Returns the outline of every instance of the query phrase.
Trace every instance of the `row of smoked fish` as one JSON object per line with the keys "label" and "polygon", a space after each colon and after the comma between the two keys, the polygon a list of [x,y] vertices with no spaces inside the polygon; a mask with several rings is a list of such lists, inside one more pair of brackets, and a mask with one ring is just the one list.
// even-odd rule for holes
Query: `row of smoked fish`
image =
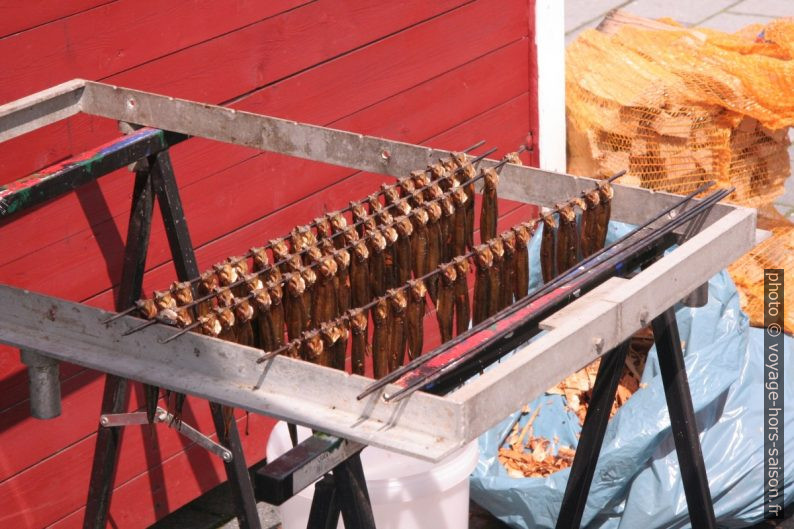
{"label": "row of smoked fish", "polygon": [[[442,342],[450,339],[528,294],[529,283],[528,243],[539,223],[543,225],[540,256],[542,277],[545,283],[604,246],[613,191],[607,182],[538,219],[517,225],[497,235],[497,189],[500,175],[492,168],[476,170],[464,154],[458,154],[415,172],[362,201],[349,203],[350,222],[342,212],[331,213],[292,230],[290,235],[213,266],[194,281],[176,282],[170,287],[136,303],[142,317],[261,349],[270,355],[281,354],[344,370],[349,349],[352,373],[364,374],[365,357],[371,353],[374,377],[378,379],[402,365],[406,354],[411,360],[423,353],[424,318],[428,297],[434,305]],[[482,206],[479,225],[481,244],[474,245],[474,183],[482,179]],[[468,278],[473,268],[475,274],[473,301],[469,294]],[[520,164],[517,153],[506,155],[504,162]]]}

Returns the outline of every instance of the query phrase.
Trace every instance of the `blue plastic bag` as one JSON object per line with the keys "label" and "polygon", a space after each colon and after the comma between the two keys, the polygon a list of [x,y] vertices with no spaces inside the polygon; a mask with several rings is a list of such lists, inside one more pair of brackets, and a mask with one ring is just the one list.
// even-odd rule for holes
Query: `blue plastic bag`
{"label": "blue plastic bag", "polygon": [[[724,270],[709,282],[709,303],[700,309],[677,307],[677,316],[700,438],[717,519],[721,527],[744,527],[763,519],[763,330],[750,328],[748,318],[740,311],[737,290]],[[690,527],[655,348],[651,349],[643,376],[644,388],[637,391],[609,422],[581,525],[593,528],[645,529]],[[554,528],[569,473],[569,468],[545,478],[510,478],[497,458],[497,449],[516,419],[515,413],[479,438],[480,460],[471,478],[471,498],[510,526],[525,528]],[[580,426],[577,417],[566,409],[561,395],[542,395],[529,404],[532,410],[543,407],[533,425],[534,434],[548,439],[559,438],[559,445],[576,446]],[[790,367],[785,375],[785,449],[784,490],[788,503],[794,496],[794,383]],[[539,284],[538,233],[530,246],[533,285]],[[786,336],[784,348],[785,364],[794,366],[794,339]],[[610,225],[609,241],[630,229],[617,222]]]}

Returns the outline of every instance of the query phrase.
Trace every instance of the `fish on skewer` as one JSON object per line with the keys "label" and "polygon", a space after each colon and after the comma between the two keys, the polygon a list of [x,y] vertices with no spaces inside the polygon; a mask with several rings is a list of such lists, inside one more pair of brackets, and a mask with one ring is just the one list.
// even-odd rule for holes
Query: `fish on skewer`
{"label": "fish on skewer", "polygon": [[[369,281],[371,285],[371,290],[367,302],[372,299],[384,295],[386,290],[385,281],[385,251],[387,246],[387,242],[382,231],[377,230],[370,232],[367,240],[369,255]],[[362,304],[356,305],[354,301],[353,308]]]}
{"label": "fish on skewer", "polygon": [[304,306],[304,314],[305,318],[304,325],[304,329],[309,329],[311,324],[312,304],[314,297],[314,292],[317,280],[317,274],[314,268],[304,267],[300,272],[305,284],[305,290],[303,294],[302,299]]}
{"label": "fish on skewer", "polygon": [[299,272],[292,272],[284,275],[286,283],[286,290],[283,301],[286,327],[289,340],[299,339],[305,328],[305,309],[303,301],[303,296],[307,287],[302,276]]}
{"label": "fish on skewer", "polygon": [[407,326],[407,350],[409,359],[412,360],[422,354],[423,350],[423,324],[425,312],[427,290],[422,280],[413,280],[409,283],[408,296],[408,305],[406,318]]}
{"label": "fish on skewer", "polygon": [[440,223],[442,242],[442,253],[441,258],[442,262],[449,262],[454,257],[453,253],[454,221],[455,213],[456,209],[452,198],[447,196],[441,200],[441,208],[442,214]]}
{"label": "fish on skewer", "polygon": [[[415,198],[416,186],[415,188],[413,177],[409,175],[408,177],[400,178],[397,184],[402,196],[402,200],[414,200]],[[415,205],[411,203],[412,207]]]}
{"label": "fish on skewer", "polygon": [[301,341],[298,339],[288,342],[285,346],[285,350],[283,354],[287,357],[297,359],[301,359]]}
{"label": "fish on skewer", "polygon": [[577,244],[576,217],[574,209],[569,205],[564,205],[558,209],[559,215],[559,222],[557,231],[556,254],[556,264],[558,274],[561,274],[577,264]]}
{"label": "fish on skewer", "polygon": [[543,283],[547,283],[556,277],[557,273],[555,265],[555,235],[557,224],[552,215],[545,215],[542,220],[542,233],[540,253],[540,260]]}
{"label": "fish on skewer", "polygon": [[399,217],[404,216],[406,217],[410,215],[412,211],[412,208],[407,200],[404,199],[397,202],[394,206],[395,215],[393,216]]}
{"label": "fish on skewer", "polygon": [[436,306],[436,313],[442,344],[452,339],[453,333],[454,305],[454,288],[457,275],[454,265],[450,263],[440,265],[441,270],[440,275],[438,299]]}
{"label": "fish on skewer", "polygon": [[439,183],[447,176],[448,171],[442,163],[429,164],[427,170],[429,174],[431,181]]}
{"label": "fish on skewer", "polygon": [[[255,334],[253,330],[253,309],[247,301],[235,305],[235,312],[237,324],[237,343],[250,346],[255,344]],[[248,277],[248,266],[246,260],[241,257],[231,257],[226,261],[234,267],[237,281]],[[250,293],[251,287],[248,280],[243,283],[233,288],[232,291],[235,297],[244,298]]]}
{"label": "fish on skewer", "polygon": [[598,191],[601,207],[598,212],[596,223],[598,227],[595,238],[595,245],[594,252],[603,249],[605,245],[611,214],[611,203],[614,193],[613,187],[607,182],[603,182],[598,187]]}
{"label": "fish on skewer", "polygon": [[313,330],[305,331],[301,336],[301,340],[302,344],[301,349],[301,355],[302,359],[315,364],[324,365],[325,359],[325,355],[324,342],[320,330]]}
{"label": "fish on skewer", "polygon": [[381,378],[389,373],[389,351],[391,343],[390,303],[387,297],[380,297],[372,309],[373,331],[372,353],[373,357],[373,372],[376,379]]}
{"label": "fish on skewer", "polygon": [[520,158],[519,153],[514,151],[514,152],[507,153],[504,157],[507,163],[521,166],[523,163]]}
{"label": "fish on skewer", "polygon": [[330,240],[332,236],[332,231],[329,219],[325,216],[314,218],[313,223],[315,228],[316,234],[316,238],[320,241],[326,240]]}
{"label": "fish on skewer", "polygon": [[334,236],[334,244],[337,249],[340,249],[344,247],[344,239],[340,234],[344,233],[347,228],[347,219],[340,213],[335,213],[331,215],[330,221],[332,232]]}
{"label": "fish on skewer", "polygon": [[587,258],[595,252],[595,240],[597,236],[596,232],[599,212],[601,208],[600,201],[600,195],[596,189],[585,194],[584,199],[584,205],[582,211],[579,234],[579,246],[582,259]]}
{"label": "fish on skewer", "polygon": [[353,307],[361,307],[370,301],[371,297],[371,290],[369,273],[370,271],[370,252],[364,240],[356,242],[353,248],[350,269],[351,302]]}
{"label": "fish on skewer", "polygon": [[289,246],[284,239],[275,239],[269,241],[273,257],[274,263],[280,263],[280,270],[283,274],[288,271],[287,261],[290,256]]}
{"label": "fish on skewer", "polygon": [[307,265],[311,262],[304,253],[308,247],[306,233],[308,230],[308,226],[297,226],[291,231],[290,238],[291,252],[294,254],[298,254],[303,255],[303,263]]}
{"label": "fish on skewer", "polygon": [[489,241],[488,245],[493,255],[493,264],[490,270],[489,277],[488,306],[488,316],[492,316],[500,310],[501,294],[501,286],[502,270],[504,263],[504,247],[500,238],[496,237]]}
{"label": "fish on skewer", "polygon": [[467,258],[460,256],[454,259],[454,264],[457,277],[454,284],[456,333],[458,335],[468,331],[471,317],[469,293],[468,290],[468,281],[469,263]]}
{"label": "fish on skewer", "polygon": [[411,277],[412,263],[411,250],[411,246],[413,231],[413,226],[410,220],[404,216],[396,218],[394,225],[398,234],[398,238],[395,244],[395,260],[397,279],[397,285],[402,285],[408,281]]}
{"label": "fish on skewer", "polygon": [[474,184],[470,182],[476,176],[476,171],[473,165],[466,160],[465,155],[463,155],[463,160],[458,159],[457,163],[461,164],[460,169],[457,173],[459,180],[463,186],[463,189],[467,197],[465,208],[465,238],[466,248],[471,249],[474,247],[474,219],[475,195]]}
{"label": "fish on skewer", "polygon": [[516,301],[521,299],[527,295],[529,290],[529,274],[530,276],[528,247],[532,232],[531,232],[529,223],[522,223],[513,228],[515,235],[515,288],[514,295]]}
{"label": "fish on skewer", "polygon": [[212,310],[215,316],[221,325],[221,329],[217,336],[217,338],[229,341],[233,341],[234,335],[235,318],[233,309],[232,309],[227,306],[219,306]]}
{"label": "fish on skewer", "polygon": [[350,253],[347,249],[341,249],[334,252],[332,256],[337,266],[337,273],[334,279],[334,289],[336,294],[337,304],[337,315],[342,314],[350,308],[351,296],[350,269],[351,260]]}
{"label": "fish on skewer", "polygon": [[276,350],[282,347],[285,342],[285,310],[283,300],[283,289],[280,282],[268,283],[267,287],[269,296],[271,301],[270,311],[268,313],[268,321],[270,329],[270,334],[273,341],[272,350]]}
{"label": "fish on skewer", "polygon": [[[435,202],[427,205],[426,210],[428,215],[427,230],[428,243],[427,246],[427,256],[426,271],[435,270],[441,262],[441,255],[442,251],[441,246],[442,242],[441,237],[441,206]],[[435,274],[426,279],[426,287],[433,303],[437,303],[438,281],[438,275]]]}
{"label": "fish on skewer", "polygon": [[255,319],[258,337],[256,346],[265,351],[271,351],[275,350],[274,344],[275,340],[273,336],[270,324],[270,312],[272,305],[272,301],[268,289],[264,288],[253,289],[251,294],[255,311]]}
{"label": "fish on skewer", "polygon": [[235,318],[238,327],[237,336],[238,343],[245,345],[254,345],[252,326],[252,322],[255,312],[248,299],[244,298],[235,298],[235,304],[234,308]]}
{"label": "fish on skewer", "polygon": [[342,336],[339,328],[331,322],[324,322],[320,327],[320,335],[323,342],[323,352],[318,359],[317,363],[322,366],[333,367],[339,369],[344,370],[344,353],[342,356],[342,366],[340,369],[336,364],[336,358],[334,358],[332,352]]}
{"label": "fish on skewer", "polygon": [[[200,298],[208,295],[221,285],[218,277],[214,270],[208,270],[202,273],[197,287],[197,292]],[[202,302],[197,305],[197,315],[202,316],[206,315],[211,312],[215,302],[211,298]]]}
{"label": "fish on skewer", "polygon": [[473,324],[476,325],[488,318],[489,304],[490,277],[493,264],[493,253],[486,243],[476,246],[474,251],[475,275],[474,297]]}
{"label": "fish on skewer", "polygon": [[319,327],[322,323],[327,322],[335,318],[338,314],[338,301],[336,297],[336,292],[334,288],[334,280],[338,269],[335,261],[332,256],[324,255],[316,262],[317,280],[314,288],[312,304],[310,308],[311,312],[311,327]]}
{"label": "fish on skewer", "polygon": [[397,188],[383,183],[385,184],[381,184],[381,192],[384,197],[384,199],[386,206],[392,206],[400,201],[400,194]]}
{"label": "fish on skewer", "polygon": [[408,303],[407,297],[403,289],[394,289],[386,293],[390,304],[390,323],[391,327],[390,334],[389,363],[389,372],[393,371],[402,366],[404,358],[406,345],[406,315]]}
{"label": "fish on skewer", "polygon": [[488,241],[496,237],[498,214],[498,202],[497,189],[499,181],[499,176],[493,168],[484,169],[484,181],[482,193],[482,200],[480,222],[480,235],[481,241]]}
{"label": "fish on skewer", "polygon": [[[228,287],[239,280],[238,272],[238,268],[232,265],[232,262],[227,262],[215,264],[213,268],[219,280],[221,291],[230,293],[232,296],[237,294],[237,292],[229,292]],[[247,329],[234,325],[229,333],[224,333],[223,339],[235,342],[240,343],[238,336],[244,340],[249,337],[246,333]],[[229,301],[224,297],[222,300],[219,296],[218,302],[223,306],[232,307],[231,303],[223,303]]]}
{"label": "fish on skewer", "polygon": [[413,234],[411,238],[411,256],[413,277],[418,278],[424,276],[428,270],[428,262],[429,236],[428,227],[429,215],[425,208],[414,209],[410,217],[413,227]]}
{"label": "fish on skewer", "polygon": [[349,322],[344,318],[341,319],[336,320],[334,324],[336,328],[339,337],[332,347],[330,353],[332,366],[345,372],[347,347],[350,333],[349,330]]}
{"label": "fish on skewer", "polygon": [[381,222],[378,216],[379,213],[383,211],[383,206],[377,196],[373,194],[368,196],[366,200],[369,207],[370,216],[378,218],[378,224],[381,225]]}
{"label": "fish on skewer", "polygon": [[500,308],[504,308],[511,305],[514,300],[514,294],[516,290],[516,238],[515,233],[511,230],[507,230],[500,235],[504,249],[504,256],[502,270],[502,275],[500,283],[501,293]]}
{"label": "fish on skewer", "polygon": [[417,170],[410,173],[413,180],[414,185],[415,189],[424,189],[423,194],[423,199],[426,201],[431,199],[431,196],[429,194],[429,188],[427,188],[431,183],[430,177],[429,177],[427,172],[422,170]]}
{"label": "fish on skewer", "polygon": [[453,256],[461,255],[465,252],[466,246],[466,235],[467,209],[468,197],[462,188],[456,188],[452,195],[455,208],[455,213],[453,216],[453,229],[452,236]]}
{"label": "fish on skewer", "polygon": [[363,237],[365,233],[365,221],[370,218],[364,205],[360,202],[350,202],[349,206],[351,211],[353,225],[356,226],[356,229],[359,236]]}
{"label": "fish on skewer", "polygon": [[367,333],[368,321],[367,313],[359,309],[353,309],[347,313],[352,336],[351,355],[351,373],[364,376],[365,372],[365,358],[368,353]]}
{"label": "fish on skewer", "polygon": [[397,243],[399,236],[396,228],[392,225],[386,225],[382,232],[386,242],[386,247],[384,250],[384,263],[383,270],[384,286],[386,290],[396,287],[398,284],[397,259]]}

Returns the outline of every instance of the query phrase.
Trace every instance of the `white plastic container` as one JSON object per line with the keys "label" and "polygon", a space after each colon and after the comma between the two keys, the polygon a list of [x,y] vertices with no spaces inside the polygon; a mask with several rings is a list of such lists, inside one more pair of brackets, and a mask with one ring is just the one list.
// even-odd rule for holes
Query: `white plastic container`
{"label": "white plastic container", "polygon": [[[360,454],[377,529],[408,529],[412,528],[443,529],[464,529],[468,527],[469,496],[469,476],[478,462],[478,444],[474,441],[441,462],[436,464],[372,447],[365,448]],[[314,488],[312,484],[278,508],[284,529],[304,529],[307,525]],[[267,445],[267,457],[271,461],[287,451],[291,446],[285,422],[279,422],[273,431]],[[299,439],[304,440],[309,434],[309,429],[298,427]],[[344,527],[340,516],[339,528]]]}

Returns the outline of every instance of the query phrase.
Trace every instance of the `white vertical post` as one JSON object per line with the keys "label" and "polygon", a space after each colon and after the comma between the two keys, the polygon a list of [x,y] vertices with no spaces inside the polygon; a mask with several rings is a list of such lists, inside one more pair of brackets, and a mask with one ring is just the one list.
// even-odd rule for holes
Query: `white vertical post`
{"label": "white vertical post", "polygon": [[539,143],[541,169],[559,172],[566,172],[566,132],[565,109],[565,52],[564,29],[564,1],[556,0],[535,0],[535,40],[537,49],[538,79]]}

